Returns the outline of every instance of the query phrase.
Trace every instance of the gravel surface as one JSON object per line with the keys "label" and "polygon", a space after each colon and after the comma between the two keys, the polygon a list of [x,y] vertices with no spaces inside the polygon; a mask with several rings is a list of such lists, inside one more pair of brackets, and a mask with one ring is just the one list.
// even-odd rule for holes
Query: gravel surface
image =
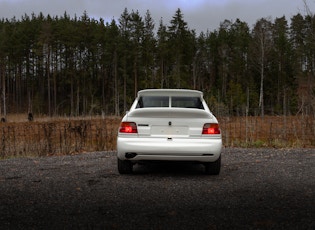
{"label": "gravel surface", "polygon": [[204,174],[202,165],[176,163],[136,165],[134,175],[118,175],[115,152],[102,152],[68,156],[0,160],[0,229],[162,229],[315,229],[315,149],[249,149],[227,148],[223,150],[221,172],[219,176],[209,176]]}

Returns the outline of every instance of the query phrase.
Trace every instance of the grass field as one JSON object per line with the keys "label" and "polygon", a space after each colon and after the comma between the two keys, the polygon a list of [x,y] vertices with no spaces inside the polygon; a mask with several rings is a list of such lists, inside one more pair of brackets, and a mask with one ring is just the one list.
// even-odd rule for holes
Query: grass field
{"label": "grass field", "polygon": [[[6,123],[0,123],[0,158],[16,157],[23,156],[37,156],[64,155],[95,151],[111,151],[116,149],[116,137],[120,119],[119,117],[80,117],[76,118],[62,117],[49,118],[47,117],[40,117],[36,118],[31,122],[27,121],[27,117],[22,115],[9,115]],[[224,146],[233,147],[273,147],[278,148],[311,147],[315,147],[315,121],[314,117],[289,116],[285,117],[281,116],[267,116],[263,118],[259,117],[218,117],[221,127]]]}
{"label": "grass field", "polygon": [[226,146],[249,147],[274,147],[278,148],[307,147],[315,147],[315,118],[310,116],[306,117],[298,116],[265,116],[264,118],[258,117],[226,117],[219,119],[223,135],[223,141]]}

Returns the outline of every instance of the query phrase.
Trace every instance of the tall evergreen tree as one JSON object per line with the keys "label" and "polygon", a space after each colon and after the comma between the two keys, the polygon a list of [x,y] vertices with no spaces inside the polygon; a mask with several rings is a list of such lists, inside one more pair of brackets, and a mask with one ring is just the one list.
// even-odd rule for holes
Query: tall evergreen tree
{"label": "tall evergreen tree", "polygon": [[121,37],[119,48],[121,59],[123,82],[123,111],[127,111],[127,84],[129,85],[127,81],[130,75],[128,68],[128,64],[130,59],[130,42],[129,44],[130,38],[130,15],[126,7],[124,11],[122,14],[119,19],[119,27],[121,35],[120,37]]}
{"label": "tall evergreen tree", "polygon": [[289,63],[292,62],[292,49],[289,40],[289,30],[288,26],[287,21],[284,17],[275,19],[273,27],[273,38],[274,42],[273,51],[273,60],[272,64],[274,67],[274,71],[272,71],[276,77],[271,79],[268,89],[270,90],[271,99],[273,98],[277,100],[271,104],[275,104],[275,109],[280,110],[285,116],[287,113],[287,109],[290,103],[290,98],[293,99],[292,91],[294,91],[295,80],[294,77],[294,70]]}
{"label": "tall evergreen tree", "polygon": [[168,68],[169,58],[168,41],[169,39],[166,26],[164,24],[162,19],[161,18],[157,34],[157,59],[158,65],[157,63],[158,72],[160,76],[160,88],[168,88],[170,87],[170,83],[168,75]]}
{"label": "tall evergreen tree", "polygon": [[154,32],[155,26],[154,20],[152,19],[150,11],[148,10],[145,15],[144,20],[143,42],[143,47],[142,60],[144,71],[143,88],[153,88],[158,87],[155,70],[156,45],[156,41]]}
{"label": "tall evergreen tree", "polygon": [[168,43],[172,56],[172,65],[173,67],[171,71],[171,76],[174,81],[171,85],[177,88],[186,87],[191,84],[188,80],[190,73],[190,64],[193,59],[194,53],[194,41],[192,38],[192,32],[188,28],[187,24],[184,20],[183,15],[180,9],[178,9],[170,22],[170,26],[168,28],[169,39]]}
{"label": "tall evergreen tree", "polygon": [[[134,79],[134,93],[133,98],[136,97],[137,91],[138,93],[139,83],[139,78],[142,74],[140,72],[142,68],[139,67],[143,64],[141,62],[141,58],[143,54],[143,45],[144,23],[138,11],[130,13],[130,39],[132,43],[132,54],[131,54],[133,62],[132,67],[133,65],[132,71]],[[141,78],[140,81],[141,83]]]}

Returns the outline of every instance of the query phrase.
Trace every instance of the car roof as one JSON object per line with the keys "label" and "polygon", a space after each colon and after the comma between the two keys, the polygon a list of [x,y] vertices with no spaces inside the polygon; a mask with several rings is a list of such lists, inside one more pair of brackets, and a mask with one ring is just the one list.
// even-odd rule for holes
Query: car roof
{"label": "car roof", "polygon": [[202,92],[197,90],[181,89],[146,89],[138,92],[138,97],[143,96],[184,96],[199,97],[203,97],[203,93]]}

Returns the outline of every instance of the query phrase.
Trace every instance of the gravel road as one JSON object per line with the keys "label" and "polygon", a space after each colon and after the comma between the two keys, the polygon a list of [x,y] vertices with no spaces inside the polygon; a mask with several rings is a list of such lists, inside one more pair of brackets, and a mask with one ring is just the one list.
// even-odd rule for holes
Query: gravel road
{"label": "gravel road", "polygon": [[315,229],[315,149],[253,149],[227,148],[223,150],[221,175],[217,176],[204,175],[202,165],[175,163],[144,165],[136,166],[134,175],[118,175],[115,152],[101,152],[67,156],[0,160],[0,229],[191,229]]}

